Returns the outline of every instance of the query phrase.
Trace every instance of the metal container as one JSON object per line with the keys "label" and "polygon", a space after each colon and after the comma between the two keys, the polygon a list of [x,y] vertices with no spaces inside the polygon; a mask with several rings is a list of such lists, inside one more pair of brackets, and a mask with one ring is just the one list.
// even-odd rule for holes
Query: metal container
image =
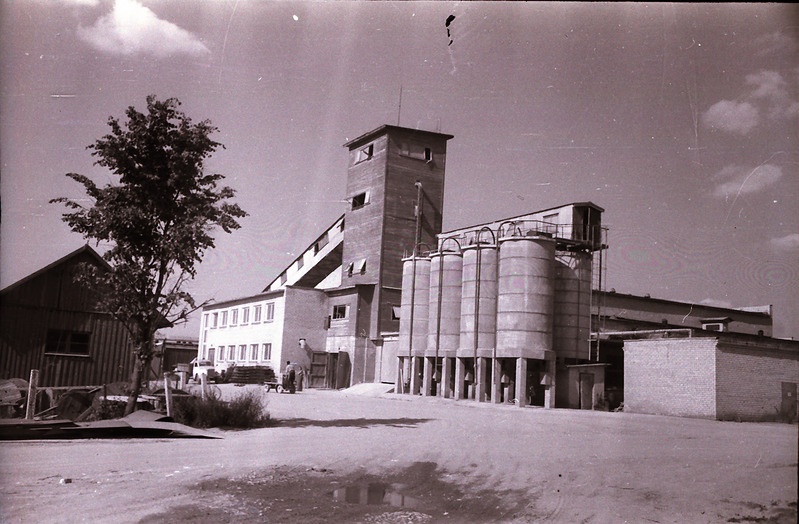
{"label": "metal container", "polygon": [[427,346],[429,310],[430,278],[430,259],[426,257],[413,256],[403,259],[403,268],[400,323],[398,356],[403,357],[408,356],[410,349],[412,356],[423,356]]}
{"label": "metal container", "polygon": [[428,335],[427,356],[436,356],[436,348],[439,357],[444,356],[447,351],[453,357],[459,346],[461,314],[462,289],[463,257],[460,252],[436,252],[431,255]]}
{"label": "metal container", "polygon": [[463,249],[462,293],[460,327],[460,338],[457,356],[462,357],[473,357],[475,349],[475,334],[477,331],[477,344],[478,356],[489,356],[493,350],[496,327],[497,275],[497,256],[496,245],[483,243],[469,246]]}
{"label": "metal container", "polygon": [[572,358],[589,358],[590,310],[592,275],[592,254],[580,252],[572,253],[559,253],[555,261],[554,341],[554,349],[559,357]]}
{"label": "metal container", "polygon": [[554,270],[555,242],[548,238],[519,236],[505,238],[500,241],[497,316],[497,357],[506,358],[525,358],[544,359],[546,350],[553,350],[554,282]]}

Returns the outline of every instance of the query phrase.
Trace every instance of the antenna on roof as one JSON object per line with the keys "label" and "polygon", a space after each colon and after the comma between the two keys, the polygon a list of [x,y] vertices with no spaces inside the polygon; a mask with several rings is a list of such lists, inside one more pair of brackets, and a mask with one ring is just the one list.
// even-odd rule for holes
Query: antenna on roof
{"label": "antenna on roof", "polygon": [[402,85],[400,85],[399,95],[398,112],[397,126],[400,126],[401,106],[402,102]]}

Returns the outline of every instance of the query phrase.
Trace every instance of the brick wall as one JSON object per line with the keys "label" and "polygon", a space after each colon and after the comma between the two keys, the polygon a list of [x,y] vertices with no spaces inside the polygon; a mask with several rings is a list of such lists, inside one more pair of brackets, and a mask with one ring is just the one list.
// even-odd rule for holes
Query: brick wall
{"label": "brick wall", "polygon": [[716,418],[716,338],[683,338],[678,339],[626,340],[624,346],[624,410],[631,412],[709,418]]}
{"label": "brick wall", "polygon": [[773,420],[777,417],[782,401],[781,382],[799,382],[799,356],[794,352],[778,352],[760,348],[735,346],[721,342],[719,348],[717,363],[717,415],[719,419],[760,420]]}

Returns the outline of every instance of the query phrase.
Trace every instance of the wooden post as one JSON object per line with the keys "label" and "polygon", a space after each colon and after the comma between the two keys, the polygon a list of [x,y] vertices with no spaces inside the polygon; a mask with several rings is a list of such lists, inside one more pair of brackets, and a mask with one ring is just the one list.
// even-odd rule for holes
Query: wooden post
{"label": "wooden post", "polygon": [[171,417],[173,409],[172,400],[171,383],[169,373],[164,373],[165,393],[165,400],[166,404],[167,416]]}
{"label": "wooden post", "polygon": [[207,401],[207,376],[206,374],[202,374],[200,375],[201,383],[201,397],[203,401]]}
{"label": "wooden post", "polygon": [[37,392],[39,374],[39,370],[33,368],[30,373],[30,377],[26,409],[26,419],[31,420],[34,418],[35,404]]}

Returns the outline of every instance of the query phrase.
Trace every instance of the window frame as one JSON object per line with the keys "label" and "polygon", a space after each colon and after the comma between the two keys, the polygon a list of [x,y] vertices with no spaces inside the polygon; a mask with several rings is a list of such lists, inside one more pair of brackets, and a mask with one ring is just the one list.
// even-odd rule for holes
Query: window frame
{"label": "window frame", "polygon": [[[45,336],[44,355],[50,355],[84,357],[90,357],[91,341],[91,332],[65,329],[48,329]],[[52,346],[52,339],[55,334],[59,338],[54,349]],[[85,340],[75,341],[76,337],[85,338]]]}
{"label": "window frame", "polygon": [[[341,321],[345,320],[349,317],[348,312],[349,314],[349,305],[345,304],[338,304],[333,306],[331,317],[331,321]],[[343,310],[343,314],[341,313]]]}

